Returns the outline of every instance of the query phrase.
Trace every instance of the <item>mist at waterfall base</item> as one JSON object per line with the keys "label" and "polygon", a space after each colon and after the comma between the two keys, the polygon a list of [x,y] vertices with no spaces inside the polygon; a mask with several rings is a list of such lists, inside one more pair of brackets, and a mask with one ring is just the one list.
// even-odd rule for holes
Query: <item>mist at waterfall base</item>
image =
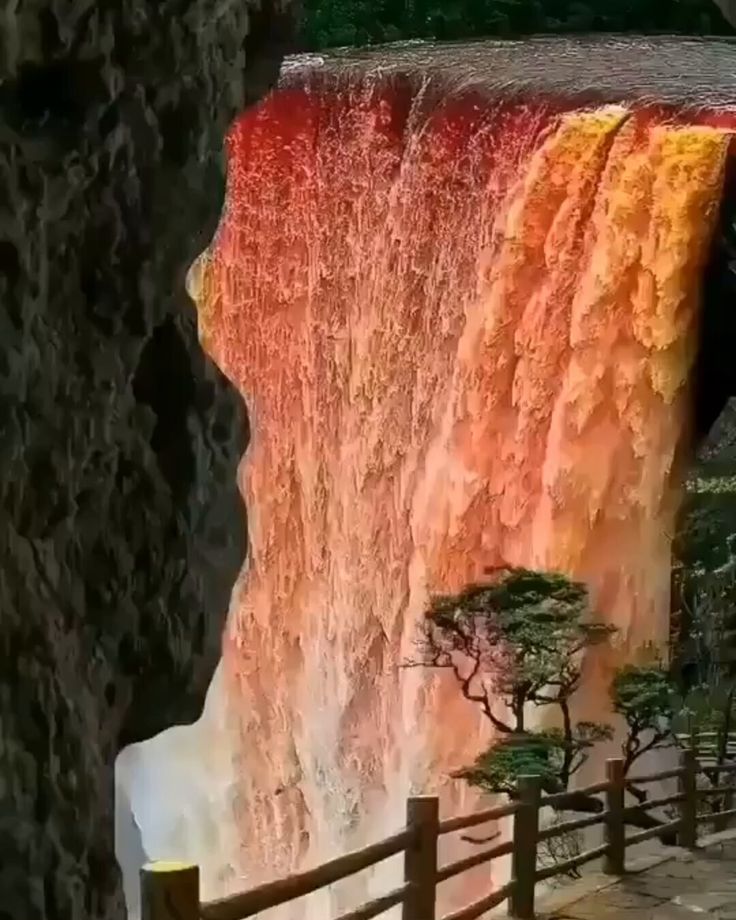
{"label": "mist at waterfall base", "polygon": [[[400,667],[414,652],[415,629],[431,593],[455,591],[500,564],[564,571],[589,583],[598,615],[620,628],[614,650],[589,661],[577,716],[604,718],[611,668],[643,644],[667,640],[671,537],[677,502],[675,459],[687,426],[688,381],[695,354],[700,283],[717,214],[730,138],[729,117],[623,105],[574,108],[559,102],[498,100],[478,92],[426,93],[409,81],[355,76],[340,88],[291,82],[244,115],[229,136],[229,190],[220,230],[193,274],[202,343],[247,401],[253,436],[239,475],[249,520],[250,553],[234,592],[220,666],[200,722],[124,751],[117,770],[149,858],[191,859],[202,866],[203,898],[217,897],[379,839],[403,826],[405,797],[412,792],[439,792],[444,814],[476,807],[478,795],[449,775],[472,760],[490,739],[483,721],[446,674]],[[400,861],[311,900],[308,915],[325,919],[395,885]],[[452,906],[467,900],[466,880],[441,895]],[[118,851],[132,865],[131,835],[122,828]],[[450,838],[447,852],[459,853],[463,843]]]}

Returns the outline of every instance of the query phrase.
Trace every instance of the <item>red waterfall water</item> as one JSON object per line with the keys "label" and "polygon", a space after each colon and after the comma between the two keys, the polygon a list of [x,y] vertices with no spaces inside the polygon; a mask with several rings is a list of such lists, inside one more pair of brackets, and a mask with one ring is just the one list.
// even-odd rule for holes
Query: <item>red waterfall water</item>
{"label": "red waterfall water", "polygon": [[[342,91],[284,87],[242,118],[231,135],[229,193],[221,228],[197,276],[202,343],[239,388],[250,410],[252,441],[240,473],[250,524],[251,552],[236,592],[224,655],[230,698],[237,710],[243,860],[249,879],[270,877],[392,832],[403,823],[404,797],[412,790],[441,790],[446,811],[473,804],[447,774],[472,760],[488,738],[477,712],[444,677],[404,668],[429,592],[458,589],[499,563],[565,571],[589,582],[600,615],[619,627],[619,654],[667,637],[670,539],[675,502],[671,473],[685,423],[688,375],[694,355],[699,283],[720,197],[729,133],[714,123],[616,106],[567,111],[544,104],[493,102],[478,92],[433,101],[399,82],[358,80]],[[592,663],[581,715],[602,715],[609,660]]]}

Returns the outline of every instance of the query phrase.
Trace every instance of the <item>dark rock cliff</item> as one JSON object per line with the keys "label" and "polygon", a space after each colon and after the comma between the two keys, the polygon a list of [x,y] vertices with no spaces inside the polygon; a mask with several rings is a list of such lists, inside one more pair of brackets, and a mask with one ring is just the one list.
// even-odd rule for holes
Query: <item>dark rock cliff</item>
{"label": "dark rock cliff", "polygon": [[113,766],[120,747],[197,717],[217,659],[229,592],[245,553],[245,520],[234,477],[245,434],[240,402],[198,347],[194,316],[182,286],[186,267],[215,230],[223,195],[222,139],[233,116],[273,81],[293,24],[288,0],[78,0],[13,0],[0,16],[0,841],[0,919],[5,920],[80,920],[123,916],[122,893],[113,851]]}

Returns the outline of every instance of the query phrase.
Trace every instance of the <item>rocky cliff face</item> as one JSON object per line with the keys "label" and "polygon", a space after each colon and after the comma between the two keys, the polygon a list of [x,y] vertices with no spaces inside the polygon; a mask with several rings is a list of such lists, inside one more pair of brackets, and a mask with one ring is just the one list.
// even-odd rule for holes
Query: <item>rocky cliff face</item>
{"label": "rocky cliff face", "polygon": [[272,82],[291,32],[293,10],[288,1],[138,0],[62,3],[51,0],[15,0],[0,17],[0,175],[0,618],[0,918],[61,920],[121,917],[124,908],[113,848],[113,765],[120,747],[197,717],[216,662],[229,593],[244,554],[245,521],[234,473],[243,449],[240,401],[199,349],[193,314],[182,286],[186,268],[216,228],[223,192],[222,139],[233,116]]}

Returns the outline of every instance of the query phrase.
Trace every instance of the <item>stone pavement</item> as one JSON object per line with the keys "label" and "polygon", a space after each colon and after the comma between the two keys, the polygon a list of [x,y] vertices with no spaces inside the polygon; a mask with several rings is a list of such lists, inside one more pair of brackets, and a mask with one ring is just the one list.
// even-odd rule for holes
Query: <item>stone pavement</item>
{"label": "stone pavement", "polygon": [[[539,906],[539,914],[550,920],[612,920],[619,917],[630,920],[694,920],[699,914],[724,920],[736,920],[736,836],[731,832],[728,839],[720,839],[693,853],[678,850],[674,858],[657,862],[645,871],[636,872],[600,890],[594,891],[564,905],[546,907],[544,898]],[[553,899],[558,902],[563,896],[562,889]]]}

